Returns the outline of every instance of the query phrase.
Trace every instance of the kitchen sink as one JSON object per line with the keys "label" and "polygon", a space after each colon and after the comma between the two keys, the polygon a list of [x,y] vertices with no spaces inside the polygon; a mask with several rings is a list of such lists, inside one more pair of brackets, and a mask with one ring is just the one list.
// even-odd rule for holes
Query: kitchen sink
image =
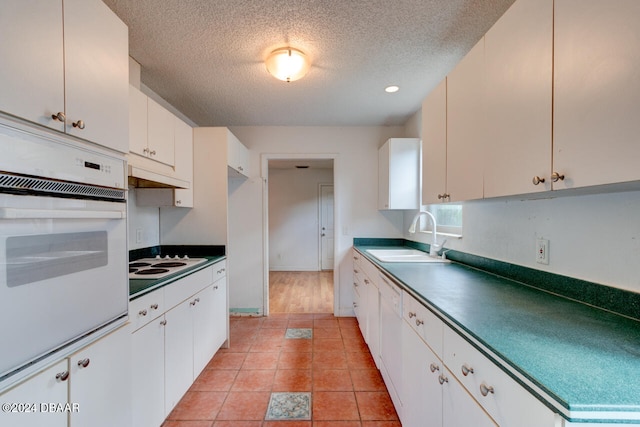
{"label": "kitchen sink", "polygon": [[381,262],[398,262],[421,263],[449,263],[450,261],[442,258],[432,257],[429,254],[419,250],[413,249],[399,248],[397,249],[369,249],[364,250]]}

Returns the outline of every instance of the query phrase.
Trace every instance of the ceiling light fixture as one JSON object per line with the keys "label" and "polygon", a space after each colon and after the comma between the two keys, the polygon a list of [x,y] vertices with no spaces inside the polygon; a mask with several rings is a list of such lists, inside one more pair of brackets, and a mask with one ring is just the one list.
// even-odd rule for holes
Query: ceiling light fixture
{"label": "ceiling light fixture", "polygon": [[297,49],[289,47],[273,50],[267,58],[265,62],[268,72],[276,78],[283,81],[289,82],[297,80],[303,77],[308,71],[310,67],[310,63],[304,53]]}
{"label": "ceiling light fixture", "polygon": [[399,86],[395,85],[392,85],[387,87],[383,90],[388,93],[394,93],[399,91]]}

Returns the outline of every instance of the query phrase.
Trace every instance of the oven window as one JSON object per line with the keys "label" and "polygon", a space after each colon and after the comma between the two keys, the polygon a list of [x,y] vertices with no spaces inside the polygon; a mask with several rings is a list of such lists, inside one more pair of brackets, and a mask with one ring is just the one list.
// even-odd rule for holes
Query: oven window
{"label": "oven window", "polygon": [[106,231],[18,236],[8,237],[6,241],[7,267],[7,286],[13,287],[71,274],[104,266],[108,264],[108,236]]}

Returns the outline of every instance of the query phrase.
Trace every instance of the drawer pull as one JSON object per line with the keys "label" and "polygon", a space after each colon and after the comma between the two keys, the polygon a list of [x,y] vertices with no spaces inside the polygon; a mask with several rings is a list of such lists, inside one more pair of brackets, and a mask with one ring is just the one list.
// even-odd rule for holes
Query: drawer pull
{"label": "drawer pull", "polygon": [[466,376],[470,373],[472,374],[474,373],[474,369],[466,364],[464,364],[463,366],[462,364],[461,370],[463,375]]}
{"label": "drawer pull", "polygon": [[355,269],[353,270],[355,274],[359,274],[359,271]]}
{"label": "drawer pull", "polygon": [[215,290],[219,289],[219,287],[220,286],[216,285],[212,288]]}
{"label": "drawer pull", "polygon": [[435,364],[436,363],[431,363],[430,365],[430,369],[432,373],[436,373],[435,372],[440,370],[440,369],[439,365]]}
{"label": "drawer pull", "polygon": [[146,316],[147,314],[147,310],[145,309],[141,310],[139,312],[140,317],[141,316]]}
{"label": "drawer pull", "polygon": [[359,307],[358,306],[356,302],[353,302],[353,307],[355,308]]}
{"label": "drawer pull", "polygon": [[164,326],[168,323],[167,322],[166,320],[162,320],[161,322],[160,320],[160,325],[163,326]]}
{"label": "drawer pull", "polygon": [[359,260],[359,258],[355,256],[352,258],[355,260]]}
{"label": "drawer pull", "polygon": [[353,283],[355,287],[358,287],[359,286],[358,283],[355,282]]}
{"label": "drawer pull", "polygon": [[442,374],[440,374],[438,378],[440,384],[443,385],[446,381],[448,384],[448,378]]}
{"label": "drawer pull", "polygon": [[367,278],[366,280],[365,278],[364,283],[368,285],[369,283],[370,285],[370,282]]}
{"label": "drawer pull", "polygon": [[217,274],[220,274],[226,271],[226,270],[227,269],[223,268],[219,270],[217,270]]}
{"label": "drawer pull", "polygon": [[488,386],[483,383],[480,386],[480,391],[482,395],[483,396],[487,396],[489,393],[494,394],[494,390],[493,386]]}
{"label": "drawer pull", "polygon": [[415,324],[416,322],[416,326],[419,326],[424,324],[424,321],[420,320],[421,319],[416,319]]}
{"label": "drawer pull", "polygon": [[156,303],[152,304],[150,306],[151,309],[156,310],[158,309],[159,305]]}
{"label": "drawer pull", "polygon": [[69,371],[65,370],[65,371],[59,373],[55,375],[56,380],[61,381],[66,381],[69,377]]}
{"label": "drawer pull", "polygon": [[410,319],[414,317],[416,317],[416,313],[412,312],[409,312],[408,315]]}
{"label": "drawer pull", "polygon": [[86,359],[79,360],[77,363],[78,366],[84,368],[88,367],[90,363],[90,359],[88,358],[84,358]]}

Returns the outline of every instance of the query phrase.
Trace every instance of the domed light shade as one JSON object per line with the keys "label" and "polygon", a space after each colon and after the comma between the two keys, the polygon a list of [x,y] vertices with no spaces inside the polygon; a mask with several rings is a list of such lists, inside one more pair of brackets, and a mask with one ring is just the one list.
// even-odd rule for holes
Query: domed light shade
{"label": "domed light shade", "polygon": [[280,80],[288,82],[297,80],[303,77],[308,71],[310,67],[310,63],[304,53],[294,48],[287,47],[278,49],[272,52],[265,61],[267,69],[271,75]]}

